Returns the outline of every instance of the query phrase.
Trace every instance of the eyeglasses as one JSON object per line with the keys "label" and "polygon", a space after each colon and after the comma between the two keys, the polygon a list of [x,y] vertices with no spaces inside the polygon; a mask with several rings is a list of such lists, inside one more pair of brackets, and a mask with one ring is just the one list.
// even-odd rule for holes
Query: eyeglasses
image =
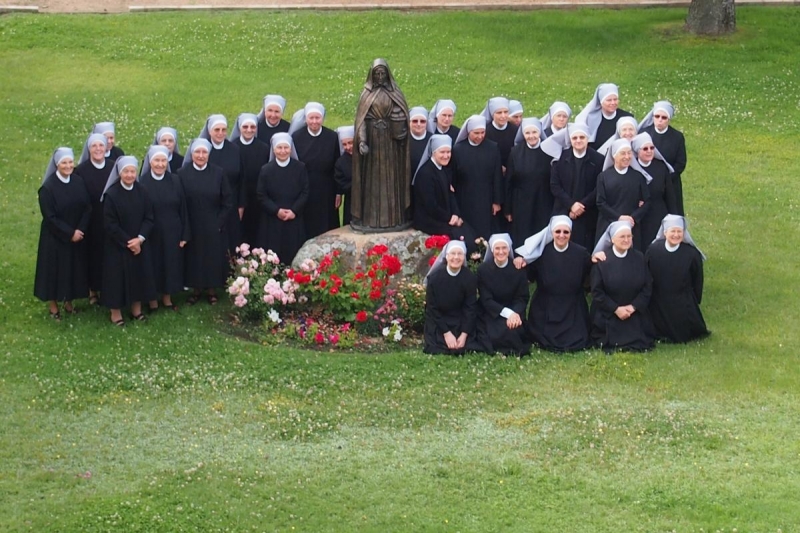
{"label": "eyeglasses", "polygon": [[567,230],[554,230],[554,234],[556,234],[561,235],[559,234],[569,235],[571,231]]}
{"label": "eyeglasses", "polygon": [[655,149],[655,147],[653,146],[645,146],[641,148],[641,150],[646,151],[654,151]]}
{"label": "eyeglasses", "polygon": [[669,116],[663,115],[654,115],[652,116],[656,119],[669,119]]}
{"label": "eyeglasses", "polygon": [[412,118],[411,123],[415,124],[419,124],[426,123],[427,121],[423,119],[413,119]]}

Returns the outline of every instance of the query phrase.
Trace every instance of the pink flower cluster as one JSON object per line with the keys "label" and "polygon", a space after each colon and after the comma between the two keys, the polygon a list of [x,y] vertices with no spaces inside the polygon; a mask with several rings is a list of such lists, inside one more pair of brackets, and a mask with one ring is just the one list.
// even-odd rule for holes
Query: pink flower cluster
{"label": "pink flower cluster", "polygon": [[264,293],[263,300],[266,304],[271,305],[279,303],[284,305],[294,303],[296,302],[295,291],[298,285],[291,280],[285,280],[282,284],[271,277],[264,286]]}

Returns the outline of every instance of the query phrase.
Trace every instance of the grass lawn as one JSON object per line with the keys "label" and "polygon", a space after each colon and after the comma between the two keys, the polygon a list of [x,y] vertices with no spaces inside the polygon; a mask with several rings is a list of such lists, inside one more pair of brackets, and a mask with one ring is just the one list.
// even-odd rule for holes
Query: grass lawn
{"label": "grass lawn", "polygon": [[[0,343],[0,530],[50,532],[300,531],[669,532],[790,532],[800,527],[799,304],[800,195],[797,141],[800,130],[800,12],[795,8],[739,8],[739,33],[728,39],[698,39],[681,33],[685,9],[408,13],[298,13],[238,12],[89,16],[9,15],[0,17]],[[686,134],[689,156],[684,187],[693,236],[708,257],[703,309],[713,336],[699,344],[660,347],[650,354],[606,356],[596,351],[564,356],[538,352],[522,360],[475,356],[453,359],[410,351],[387,354],[325,353],[261,346],[224,334],[227,305],[187,308],[117,331],[98,308],[54,324],[31,294],[40,217],[35,195],[48,158],[57,145],[80,147],[93,121],[116,120],[118,144],[141,157],[159,125],[177,126],[183,150],[210,113],[257,111],[266,92],[284,94],[291,112],[313,99],[328,106],[327,126],[351,122],[361,87],[374,57],[386,57],[410,105],[431,105],[440,96],[456,99],[459,123],[498,93],[521,99],[528,113],[541,116],[553,100],[563,99],[579,110],[600,81],[619,83],[622,107],[642,117],[656,99],[669,98],[679,111],[673,123]]]}

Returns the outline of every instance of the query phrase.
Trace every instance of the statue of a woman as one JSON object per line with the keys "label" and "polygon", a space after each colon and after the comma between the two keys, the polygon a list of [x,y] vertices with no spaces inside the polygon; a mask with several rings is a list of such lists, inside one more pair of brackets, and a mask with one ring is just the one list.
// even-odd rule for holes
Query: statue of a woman
{"label": "statue of a woman", "polygon": [[352,203],[352,229],[362,232],[394,231],[408,228],[411,216],[409,209],[411,201],[409,144],[408,139],[408,109],[405,98],[393,78],[385,59],[375,59],[361,95],[356,113],[354,143],[358,153],[353,156]]}

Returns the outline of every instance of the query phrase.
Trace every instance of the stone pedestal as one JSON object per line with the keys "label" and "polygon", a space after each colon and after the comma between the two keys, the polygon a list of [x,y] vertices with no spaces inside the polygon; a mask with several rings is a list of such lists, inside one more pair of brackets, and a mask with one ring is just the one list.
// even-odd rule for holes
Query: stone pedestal
{"label": "stone pedestal", "polygon": [[397,256],[402,265],[401,276],[411,276],[415,274],[423,276],[428,272],[428,262],[437,250],[429,250],[425,248],[425,241],[429,236],[417,230],[409,229],[397,232],[377,233],[368,234],[356,233],[348,226],[335,229],[305,242],[293,260],[293,265],[296,269],[302,261],[309,258],[318,262],[327,254],[337,250],[341,253],[340,258],[341,264],[351,269],[359,264],[364,265],[367,251],[377,244],[385,244],[388,248],[390,254]]}

